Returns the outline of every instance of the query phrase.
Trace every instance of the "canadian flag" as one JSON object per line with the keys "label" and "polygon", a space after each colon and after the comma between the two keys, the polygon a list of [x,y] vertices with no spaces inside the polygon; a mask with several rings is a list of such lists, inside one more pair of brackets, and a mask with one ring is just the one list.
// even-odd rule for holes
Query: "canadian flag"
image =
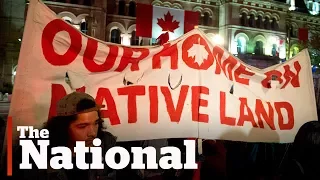
{"label": "canadian flag", "polygon": [[[136,35],[141,37],[145,37],[154,38],[173,40],[181,36],[185,33],[191,31],[195,26],[199,24],[199,13],[197,12],[181,10],[144,4],[139,4],[138,2],[137,6],[136,23]],[[169,33],[169,39],[167,36]]]}

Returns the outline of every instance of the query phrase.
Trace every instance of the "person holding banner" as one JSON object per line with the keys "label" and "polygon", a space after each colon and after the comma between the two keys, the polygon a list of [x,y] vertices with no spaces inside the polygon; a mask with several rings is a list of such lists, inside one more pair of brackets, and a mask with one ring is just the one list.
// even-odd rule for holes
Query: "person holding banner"
{"label": "person holding banner", "polygon": [[[48,159],[52,159],[50,150],[54,147],[69,147],[72,153],[72,163],[76,165],[76,158],[74,148],[79,141],[85,142],[85,147],[94,147],[93,139],[97,138],[101,140],[101,144],[102,154],[106,154],[109,149],[115,146],[116,142],[116,138],[110,133],[103,130],[103,121],[100,115],[100,109],[104,107],[95,103],[94,98],[88,94],[79,92],[74,92],[67,95],[60,100],[57,105],[57,116],[50,118],[43,127],[49,131],[49,143]],[[33,165],[31,170],[25,170],[25,174],[23,171],[19,170],[13,173],[15,178],[20,180],[25,179],[34,179],[61,180],[94,180],[98,179],[111,180],[116,180],[116,171],[106,166],[104,169],[91,169],[83,170],[75,166],[71,169],[53,169],[49,164],[47,169],[38,171],[37,166]],[[86,163],[91,164],[90,160],[92,160],[91,153],[86,153],[85,159]],[[21,160],[21,157],[16,157],[17,160]],[[105,162],[104,156],[101,161]],[[22,153],[16,153],[17,155]]]}
{"label": "person holding banner", "polygon": [[320,160],[320,121],[312,121],[304,124],[299,130],[296,136],[291,150],[289,154],[289,161],[284,165],[283,172],[280,179],[294,179],[305,180],[303,179],[313,180],[320,179],[320,168],[319,164]]}

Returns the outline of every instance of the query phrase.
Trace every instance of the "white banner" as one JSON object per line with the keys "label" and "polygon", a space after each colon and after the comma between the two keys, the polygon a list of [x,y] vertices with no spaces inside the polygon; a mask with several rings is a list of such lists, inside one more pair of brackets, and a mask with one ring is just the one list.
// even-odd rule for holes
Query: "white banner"
{"label": "white banner", "polygon": [[[223,48],[211,43],[201,31],[194,30],[175,40],[162,46],[146,47],[130,47],[99,41],[82,34],[76,29],[61,19],[40,1],[32,0],[29,8],[18,66],[10,111],[10,115],[13,119],[13,132],[16,132],[16,125],[29,125],[41,127],[47,120],[49,116],[55,115],[56,102],[66,94],[76,90],[88,93],[97,99],[97,103],[107,105],[102,110],[102,114],[109,131],[118,137],[119,141],[185,137],[196,137],[206,139],[216,139],[253,142],[292,142],[299,128],[306,122],[317,119],[315,97],[309,56],[307,50],[303,51],[289,61],[269,68],[260,70],[245,64]],[[66,72],[71,80],[68,84],[65,80]]]}

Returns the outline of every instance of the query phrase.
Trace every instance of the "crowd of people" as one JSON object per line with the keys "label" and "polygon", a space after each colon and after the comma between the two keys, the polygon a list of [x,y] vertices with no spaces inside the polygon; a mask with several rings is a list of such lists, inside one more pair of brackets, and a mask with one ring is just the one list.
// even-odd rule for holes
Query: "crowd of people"
{"label": "crowd of people", "polygon": [[[216,140],[202,140],[203,154],[196,154],[196,159],[199,168],[195,170],[181,169],[182,170],[168,169],[139,170],[131,169],[130,163],[126,168],[120,170],[116,170],[109,168],[99,170],[95,169],[85,170],[74,168],[70,170],[60,169],[46,169],[20,170],[18,165],[21,161],[21,149],[18,148],[13,155],[13,175],[10,179],[25,180],[101,180],[210,180],[257,179],[261,180],[306,179],[320,179],[320,122],[315,120],[304,124],[298,132],[293,144],[259,144],[235,142]],[[75,147],[75,141],[85,141],[87,146],[93,146],[93,139],[98,138],[102,140],[102,154],[105,154],[111,147],[118,146],[124,147],[130,152],[130,147],[146,147],[151,146],[157,148],[157,161],[161,156],[159,152],[161,147],[170,146],[178,147],[182,153],[182,157],[185,157],[185,147],[183,143],[183,139],[162,139],[139,141],[121,142],[117,142],[117,138],[107,131],[103,125],[100,112],[101,106],[96,104],[94,98],[85,93],[74,92],[66,96],[59,101],[57,105],[57,116],[50,119],[45,123],[44,128],[49,130],[50,149],[58,146]],[[280,159],[265,155],[277,153],[277,146],[282,148]],[[51,152],[48,152],[48,160],[50,157]],[[72,160],[75,165],[75,157]]]}

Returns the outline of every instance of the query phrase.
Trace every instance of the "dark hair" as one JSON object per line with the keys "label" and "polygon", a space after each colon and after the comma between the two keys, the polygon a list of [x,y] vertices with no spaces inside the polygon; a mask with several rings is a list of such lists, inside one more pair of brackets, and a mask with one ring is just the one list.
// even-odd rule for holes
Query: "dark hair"
{"label": "dark hair", "polygon": [[303,165],[303,167],[306,171],[310,170],[314,171],[315,169],[314,168],[318,169],[319,168],[320,158],[320,122],[318,121],[312,121],[304,124],[299,130],[295,138],[293,145],[292,154],[292,158],[296,160]]}
{"label": "dark hair", "polygon": [[[44,129],[48,129],[49,133],[50,146],[53,147],[62,146],[67,147],[68,145],[69,140],[69,136],[68,132],[70,124],[74,121],[77,120],[78,115],[73,115],[69,116],[57,116],[53,117],[47,121],[44,126]],[[95,102],[91,100],[86,99],[81,101],[77,104],[77,110],[78,112],[95,107]],[[103,131],[106,127],[103,127],[103,120],[101,119],[101,115],[100,111],[98,111],[98,115],[100,120],[98,130],[98,138],[102,137]]]}

